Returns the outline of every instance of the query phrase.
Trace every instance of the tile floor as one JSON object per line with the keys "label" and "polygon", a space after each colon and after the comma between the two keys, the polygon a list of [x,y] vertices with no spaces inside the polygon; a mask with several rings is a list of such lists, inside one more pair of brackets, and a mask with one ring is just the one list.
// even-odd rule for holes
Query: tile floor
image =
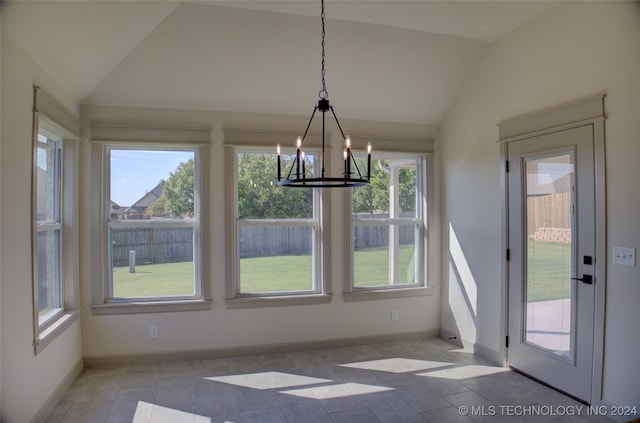
{"label": "tile floor", "polygon": [[[356,423],[399,422],[485,422],[492,421],[535,422],[610,422],[605,418],[587,415],[584,405],[507,369],[497,367],[442,339],[425,339],[296,353],[274,354],[207,360],[85,369],[48,419],[47,423],[149,423],[285,422],[290,423],[341,422]],[[578,411],[582,407],[582,416],[567,415]]]}

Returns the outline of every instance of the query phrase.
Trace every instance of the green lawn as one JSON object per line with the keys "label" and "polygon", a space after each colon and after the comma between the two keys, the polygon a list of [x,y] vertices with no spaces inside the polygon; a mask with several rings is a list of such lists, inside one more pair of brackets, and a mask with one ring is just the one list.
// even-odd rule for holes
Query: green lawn
{"label": "green lawn", "polygon": [[548,300],[567,298],[570,296],[571,282],[570,278],[571,260],[571,244],[567,243],[560,243],[536,241],[529,240],[527,274],[528,272],[527,303]]}
{"label": "green lawn", "polygon": [[136,266],[136,273],[129,273],[129,267],[118,267],[113,269],[114,297],[149,297],[193,295],[194,291],[193,262],[183,262],[179,263],[170,263],[150,265],[144,265]]}
{"label": "green lawn", "polygon": [[[113,268],[114,297],[149,297],[193,295],[193,262],[176,263],[136,266],[136,273],[129,273],[129,267]],[[291,255],[290,256],[262,257],[241,259],[240,266],[242,277],[242,292],[266,292],[311,290],[310,276],[312,267],[311,255]],[[356,277],[356,286],[371,286],[388,284],[388,248],[372,248],[355,252]],[[400,268],[405,270],[400,272],[401,282],[413,281],[413,263],[412,265],[413,246],[402,246],[400,250]]]}
{"label": "green lawn", "polygon": [[[354,284],[356,287],[377,286],[386,286],[389,282],[389,251],[388,247],[379,247],[357,250],[354,255]],[[414,245],[401,245],[399,253],[399,269],[397,283],[403,284],[415,282],[414,255]]]}
{"label": "green lawn", "polygon": [[245,258],[240,260],[241,288],[241,292],[250,292],[254,293],[261,292],[296,291],[310,290],[312,289],[310,276],[312,271],[312,264],[311,255],[291,255],[287,256]]}
{"label": "green lawn", "polygon": [[[136,266],[136,273],[128,273],[128,267],[113,268],[114,297],[151,297],[193,295],[193,262],[176,263]],[[240,261],[243,292],[265,292],[310,290],[311,259],[309,255],[292,256],[246,258]],[[570,244],[530,241],[528,261],[529,269],[528,302],[565,298],[570,295],[570,266],[564,263],[570,263]],[[355,251],[355,286],[387,285],[388,281],[388,248],[372,248]],[[413,245],[400,247],[400,283],[409,283],[413,281]]]}

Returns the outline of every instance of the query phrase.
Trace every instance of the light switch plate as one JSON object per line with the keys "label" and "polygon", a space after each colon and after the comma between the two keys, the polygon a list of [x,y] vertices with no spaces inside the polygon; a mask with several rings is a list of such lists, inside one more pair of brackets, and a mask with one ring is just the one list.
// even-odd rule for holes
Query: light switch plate
{"label": "light switch plate", "polygon": [[635,266],[635,257],[636,249],[633,247],[621,247],[613,246],[613,264],[616,264],[630,266]]}

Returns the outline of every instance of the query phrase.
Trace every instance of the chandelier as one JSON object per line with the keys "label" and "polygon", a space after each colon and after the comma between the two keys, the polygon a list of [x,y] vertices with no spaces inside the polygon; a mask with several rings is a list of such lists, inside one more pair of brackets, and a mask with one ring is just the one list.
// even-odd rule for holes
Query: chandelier
{"label": "chandelier", "polygon": [[[345,135],[332,106],[329,102],[325,79],[325,9],[324,0],[321,0],[322,55],[321,66],[321,76],[322,88],[319,94],[319,100],[312,113],[303,135],[297,138],[295,146],[296,150],[295,156],[286,176],[283,179],[280,144],[277,145],[277,177],[279,185],[289,187],[312,188],[355,187],[369,184],[371,172],[371,144],[367,144],[367,169],[366,176],[362,173],[352,153],[351,137]],[[342,136],[344,143],[343,157],[344,161],[343,177],[325,177],[325,119],[327,111],[330,111]],[[312,172],[308,175],[303,145],[315,115],[319,110],[322,114],[322,149],[320,163],[321,169],[319,177],[314,177]]]}

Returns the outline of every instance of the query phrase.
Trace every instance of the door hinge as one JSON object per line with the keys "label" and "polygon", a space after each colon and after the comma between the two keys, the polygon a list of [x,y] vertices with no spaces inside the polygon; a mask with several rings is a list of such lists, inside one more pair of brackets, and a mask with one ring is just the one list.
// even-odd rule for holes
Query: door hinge
{"label": "door hinge", "polygon": [[505,170],[507,173],[511,171],[510,170],[509,162],[507,159],[505,162]]}
{"label": "door hinge", "polygon": [[509,338],[508,334],[505,338],[505,347],[508,348],[509,346]]}
{"label": "door hinge", "polygon": [[509,261],[510,261],[510,249],[506,249],[506,260]]}

